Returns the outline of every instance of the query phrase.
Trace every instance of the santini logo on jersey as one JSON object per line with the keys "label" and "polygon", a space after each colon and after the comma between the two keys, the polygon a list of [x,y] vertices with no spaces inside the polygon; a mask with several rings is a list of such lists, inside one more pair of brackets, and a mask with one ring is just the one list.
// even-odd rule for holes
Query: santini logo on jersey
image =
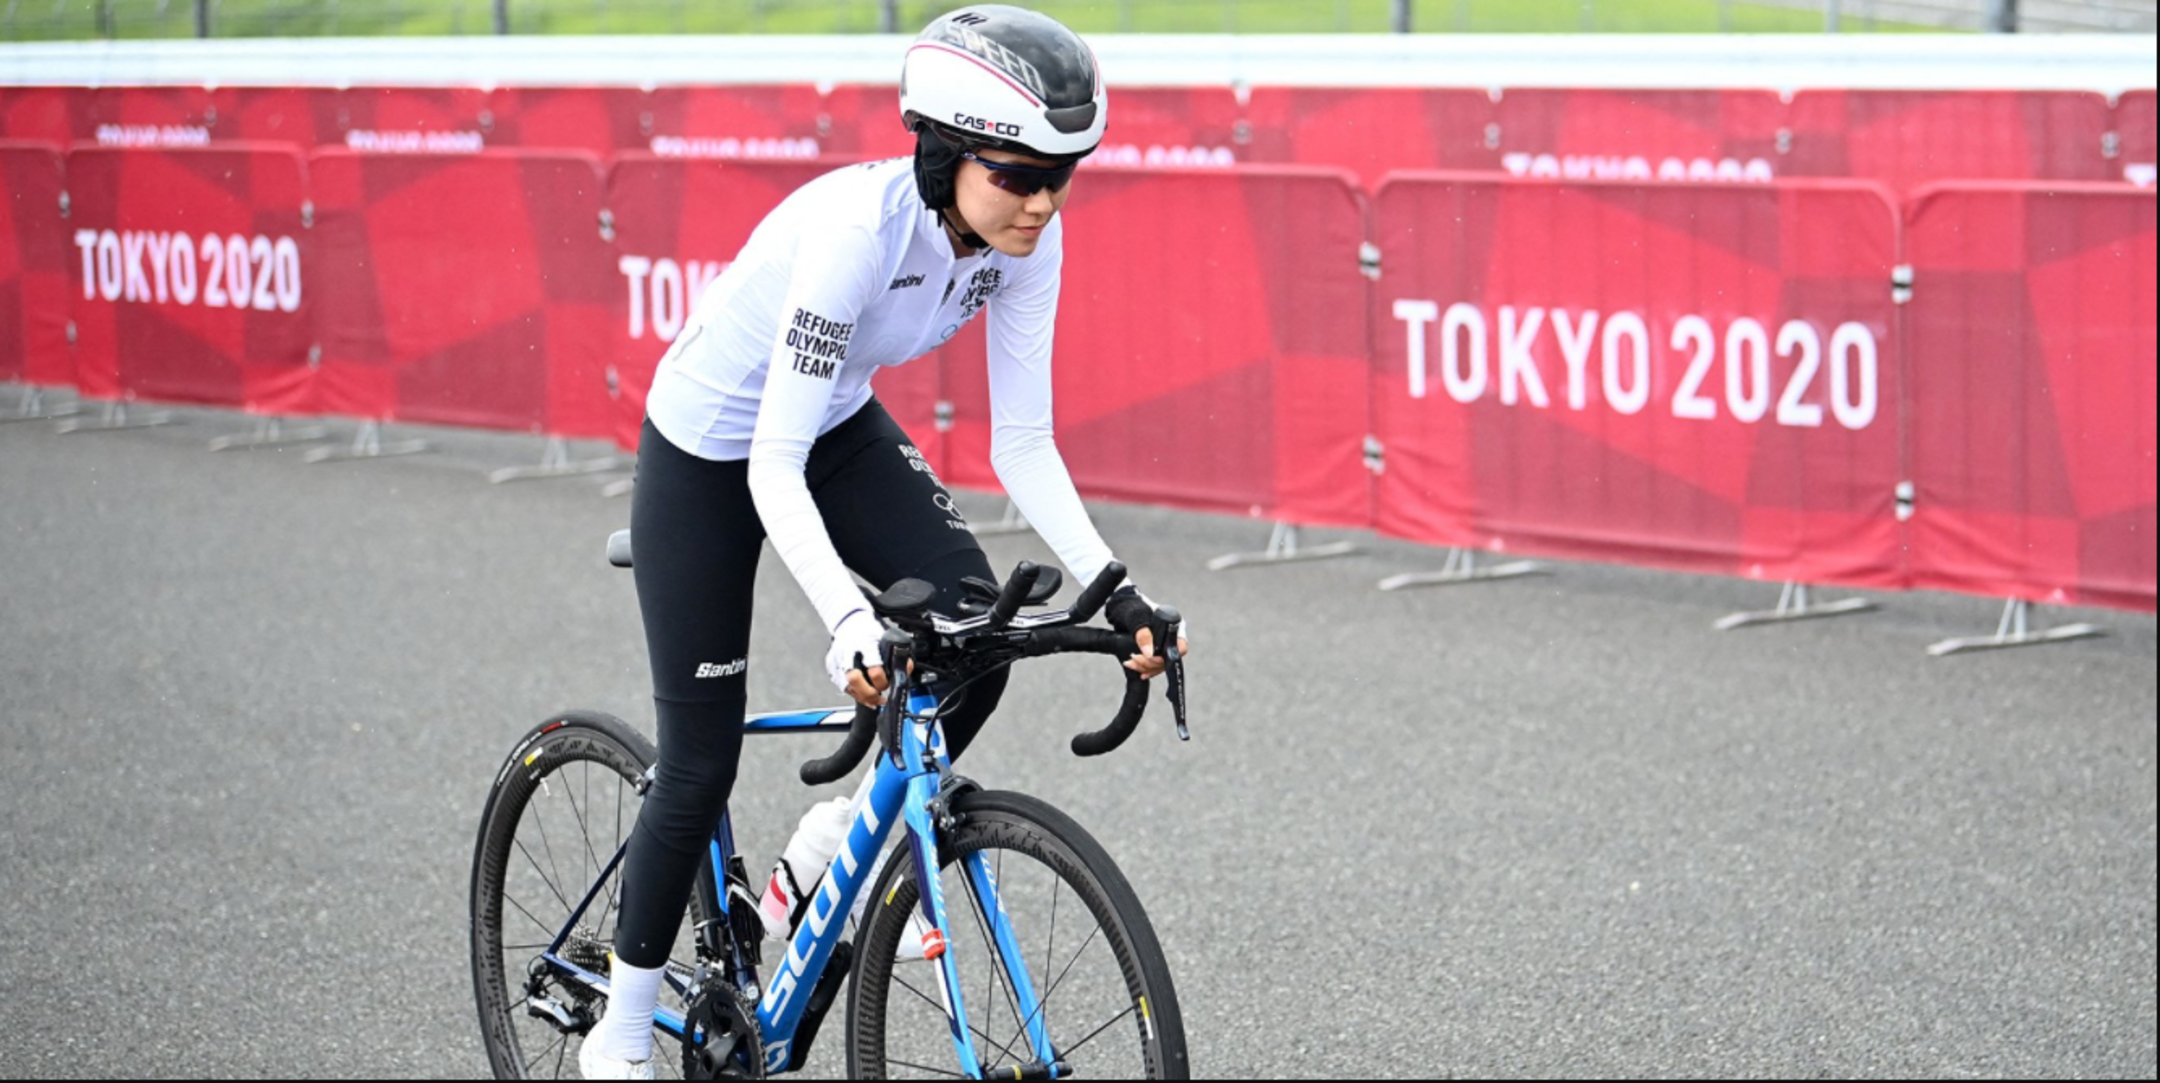
{"label": "santini logo on jersey", "polygon": [[717,678],[740,675],[747,671],[747,658],[740,658],[727,664],[702,663],[695,672],[695,679]]}
{"label": "santini logo on jersey", "polygon": [[925,281],[925,274],[915,274],[896,278],[891,284],[888,291],[894,291],[921,286]]}

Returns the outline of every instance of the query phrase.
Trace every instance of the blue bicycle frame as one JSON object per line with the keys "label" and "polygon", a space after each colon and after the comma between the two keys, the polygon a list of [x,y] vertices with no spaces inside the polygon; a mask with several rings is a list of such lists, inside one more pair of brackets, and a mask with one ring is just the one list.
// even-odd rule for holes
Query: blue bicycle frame
{"label": "blue bicycle frame", "polygon": [[[857,789],[850,806],[850,827],[834,860],[814,891],[807,911],[769,983],[764,983],[738,948],[728,974],[739,989],[764,988],[757,1007],[767,1074],[786,1071],[810,995],[846,930],[846,919],[895,823],[905,823],[915,864],[923,916],[930,929],[925,955],[937,963],[956,1057],[962,1074],[979,1079],[986,1071],[970,1033],[957,967],[950,951],[937,947],[952,942],[930,807],[951,767],[942,738],[935,725],[936,698],[920,692],[910,698],[908,722],[902,726],[902,767],[875,750],[876,766]],[[1042,1065],[1056,1065],[1038,995],[999,897],[993,866],[980,853],[963,859],[965,878],[988,925],[1036,1059]],[[610,860],[543,956],[565,978],[605,994],[609,988],[607,977],[583,969],[561,956],[563,945],[623,859],[627,843]],[[746,733],[794,733],[847,730],[852,710],[767,714],[746,719]],[[732,904],[725,879],[735,853],[731,817],[724,812],[711,840],[711,862],[724,921]],[[656,1026],[689,1041],[683,1015],[662,1008],[655,1013]],[[666,979],[679,995],[687,994],[686,984],[670,971]]]}

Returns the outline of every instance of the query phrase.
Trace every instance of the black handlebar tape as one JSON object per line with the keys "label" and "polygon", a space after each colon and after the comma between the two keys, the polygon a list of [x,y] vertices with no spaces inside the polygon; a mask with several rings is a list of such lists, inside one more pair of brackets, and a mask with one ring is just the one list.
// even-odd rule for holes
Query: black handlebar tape
{"label": "black handlebar tape", "polygon": [[1106,566],[1093,582],[1088,585],[1070,610],[1073,620],[1077,623],[1083,623],[1091,619],[1099,612],[1110,596],[1123,582],[1128,572],[1121,563],[1113,561]]}
{"label": "black handlebar tape", "polygon": [[848,733],[841,748],[828,757],[803,763],[799,776],[806,785],[817,786],[841,780],[853,772],[868,751],[876,729],[877,711],[873,708],[857,706]]}
{"label": "black handlebar tape", "polygon": [[1040,573],[1040,567],[1031,562],[1022,561],[1006,584],[992,611],[990,625],[991,630],[1000,630],[1007,626],[1020,609],[1033,587]]}
{"label": "black handlebar tape", "polygon": [[1087,628],[1053,628],[1035,632],[1029,637],[1025,652],[1031,657],[1065,653],[1091,653],[1109,655],[1122,660],[1128,659],[1138,650],[1133,640],[1109,629]]}
{"label": "black handlebar tape", "polygon": [[1108,726],[1101,730],[1077,735],[1072,739],[1071,748],[1075,755],[1085,757],[1099,756],[1114,750],[1123,744],[1136,730],[1145,711],[1147,686],[1145,680],[1137,673],[1128,670],[1125,698],[1117,715]]}

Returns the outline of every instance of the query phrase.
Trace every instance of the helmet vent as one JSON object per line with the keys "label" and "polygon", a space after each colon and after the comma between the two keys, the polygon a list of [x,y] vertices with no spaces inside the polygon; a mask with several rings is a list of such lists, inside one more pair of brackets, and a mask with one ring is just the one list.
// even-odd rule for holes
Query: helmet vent
{"label": "helmet vent", "polygon": [[984,24],[989,21],[985,16],[972,12],[964,12],[954,16],[952,21],[961,25],[972,26]]}

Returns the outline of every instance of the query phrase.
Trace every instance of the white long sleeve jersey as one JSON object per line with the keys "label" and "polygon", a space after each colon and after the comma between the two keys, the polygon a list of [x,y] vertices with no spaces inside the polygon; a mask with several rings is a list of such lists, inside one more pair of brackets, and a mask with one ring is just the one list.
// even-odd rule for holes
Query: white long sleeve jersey
{"label": "white long sleeve jersey", "polygon": [[803,471],[813,442],[867,404],[875,371],[922,356],[952,338],[979,312],[988,309],[988,372],[993,414],[992,466],[1019,509],[1079,581],[1090,582],[1113,557],[1089,519],[1053,441],[1051,355],[1062,260],[1062,219],[1052,219],[1031,256],[1017,259],[994,251],[958,258],[936,215],[920,199],[909,158],[845,167],[801,187],[763,220],[734,262],[708,287],[658,368],[646,410],[659,432],[685,452],[716,461],[748,460],[748,484],[769,538],[830,631],[865,604],[839,558],[807,488]]}

